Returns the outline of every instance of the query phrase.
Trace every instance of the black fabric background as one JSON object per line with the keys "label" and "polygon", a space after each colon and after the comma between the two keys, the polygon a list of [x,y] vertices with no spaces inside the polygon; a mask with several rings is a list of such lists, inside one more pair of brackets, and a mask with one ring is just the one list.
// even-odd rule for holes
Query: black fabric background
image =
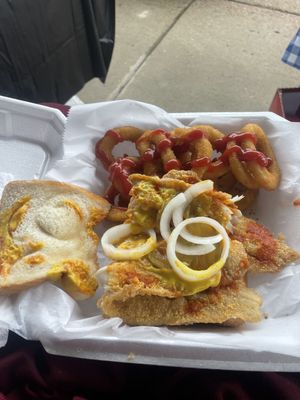
{"label": "black fabric background", "polygon": [[160,399],[193,399],[216,400],[258,400],[262,399],[283,400],[300,400],[300,373],[247,372],[191,369],[193,368],[179,368],[115,363],[64,357],[51,355],[46,353],[40,343],[31,341],[26,341],[11,332],[7,345],[0,350],[0,400],[18,400],[37,399],[60,400],[105,399],[130,397]]}
{"label": "black fabric background", "polygon": [[64,103],[79,91],[88,80],[97,77],[104,83],[108,70],[114,45],[115,23],[115,0],[0,0],[0,94],[33,102],[55,102]]}

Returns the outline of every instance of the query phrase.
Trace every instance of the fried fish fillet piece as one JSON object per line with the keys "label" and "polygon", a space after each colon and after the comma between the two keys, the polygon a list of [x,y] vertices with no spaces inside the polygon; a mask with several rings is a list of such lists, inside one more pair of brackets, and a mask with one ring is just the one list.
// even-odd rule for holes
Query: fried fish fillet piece
{"label": "fried fish fillet piece", "polygon": [[253,272],[280,272],[284,267],[300,258],[299,254],[285,243],[284,240],[276,239],[268,229],[264,226],[251,219],[242,216],[237,219],[233,225],[233,233],[232,238],[241,242],[246,250],[250,264],[250,270]]}
{"label": "fried fish fillet piece", "polygon": [[220,286],[206,291],[190,295],[194,291],[193,283],[183,284],[176,277],[171,269],[167,275],[166,271],[161,275],[160,269],[156,269],[146,257],[140,260],[117,262],[108,266],[107,271],[108,276],[105,295],[98,301],[98,305],[102,310],[103,314],[109,317],[117,316],[122,318],[125,323],[132,325],[179,325],[199,323],[210,323],[232,325],[239,325],[245,322],[258,322],[262,317],[260,309],[261,299],[253,290],[246,287],[244,278],[249,266],[243,245],[237,241],[232,241],[230,253],[223,270]]}
{"label": "fried fish fillet piece", "polygon": [[[121,317],[128,325],[185,325],[197,323],[209,323],[236,326],[246,322],[259,322],[262,318],[260,296],[252,289],[247,287],[246,278],[248,270],[259,272],[271,272],[279,271],[285,266],[299,258],[299,254],[287,246],[283,240],[275,239],[267,229],[253,220],[245,218],[231,200],[231,195],[214,190],[197,196],[185,210],[185,218],[197,216],[207,216],[216,220],[230,231],[230,253],[223,268],[219,285],[204,290],[200,282],[187,282],[179,278],[170,266],[166,254],[166,242],[161,238],[155,250],[138,260],[115,262],[106,267],[107,280],[104,294],[97,304],[106,317]],[[131,198],[127,213],[127,223],[146,229],[155,229],[159,232],[161,214],[166,204],[179,193],[184,191],[197,181],[197,177],[186,171],[171,171],[162,178],[137,174],[129,176],[134,188],[130,191]],[[215,262],[216,253],[201,256],[189,256],[181,255],[182,261],[194,269],[202,269]],[[127,245],[126,241],[118,246]]]}
{"label": "fried fish fillet piece", "polygon": [[[98,301],[98,305],[102,310],[103,314],[108,317],[118,317],[122,318],[124,322],[130,325],[185,325],[199,323],[205,323],[222,324],[230,326],[237,326],[247,322],[259,322],[262,318],[262,314],[260,310],[261,302],[261,298],[254,290],[247,288],[244,280],[236,281],[233,285],[211,289],[189,296],[184,296],[172,298],[165,297],[154,293],[163,293],[162,288],[156,286],[154,281],[151,279],[143,282],[134,280],[120,291],[107,290],[103,297]],[[117,268],[124,266],[128,273],[128,263],[124,262],[120,262]]]}

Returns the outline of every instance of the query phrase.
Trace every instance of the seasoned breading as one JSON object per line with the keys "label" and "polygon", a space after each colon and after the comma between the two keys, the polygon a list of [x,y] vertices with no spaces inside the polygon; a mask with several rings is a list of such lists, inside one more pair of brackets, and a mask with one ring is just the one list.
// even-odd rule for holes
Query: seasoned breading
{"label": "seasoned breading", "polygon": [[186,190],[190,185],[189,183],[185,182],[185,181],[167,177],[163,178],[160,179],[159,177],[155,176],[149,176],[141,174],[131,174],[129,178],[133,185],[141,181],[150,182],[160,187],[166,187],[164,188],[174,189],[179,192]]}
{"label": "seasoned breading", "polygon": [[[158,232],[161,213],[168,202],[180,192],[185,191],[190,185],[180,179],[170,178],[178,176],[182,179],[190,180],[195,178],[191,171],[174,171],[169,172],[161,179],[155,176],[147,176],[139,174],[130,175],[130,179],[135,183],[130,193],[131,197],[127,212],[127,223],[132,223],[145,229],[155,228]],[[231,200],[231,195],[213,190],[208,193],[202,193],[193,200],[186,211],[186,217],[199,216],[205,216],[213,218],[225,226],[230,222],[232,214],[240,215],[238,208]]]}
{"label": "seasoned breading", "polygon": [[110,317],[118,316],[126,323],[130,325],[185,325],[197,323],[207,323],[231,325],[239,325],[245,322],[258,322],[263,318],[260,309],[261,299],[254,290],[247,288],[243,281],[238,281],[233,285],[220,288],[212,289],[190,296],[181,297],[172,299],[155,295],[148,296],[142,295],[138,295],[125,299],[109,291],[99,300],[98,304],[101,308],[105,316]]}
{"label": "seasoned breading", "polygon": [[112,293],[115,299],[122,301],[140,294],[144,296],[163,296],[172,298],[184,295],[176,287],[163,280],[160,275],[156,274],[153,270],[155,270],[147,259],[140,259],[142,260],[117,262],[110,264],[107,268],[107,290]]}
{"label": "seasoned breading", "polygon": [[[243,280],[249,265],[243,245],[237,241],[232,241],[230,253],[223,270],[220,287],[190,296],[185,295],[188,290],[193,291],[193,284],[189,283],[184,286],[180,281],[176,281],[176,276],[169,267],[169,274],[160,275],[147,258],[135,261],[116,262],[108,266],[107,271],[108,275],[106,293],[98,305],[106,316],[120,316],[126,322],[130,324],[153,324],[157,325],[168,324],[172,325],[181,324],[188,324],[200,322],[209,323],[223,323],[231,318],[231,323],[239,324],[246,320],[254,322],[260,319],[260,314],[259,310],[260,300],[257,295],[245,287]],[[246,306],[248,297],[253,303],[250,310]],[[143,310],[144,306],[148,310]],[[166,312],[161,310],[166,308]],[[173,279],[169,278],[173,275]]]}
{"label": "seasoned breading", "polygon": [[195,172],[191,170],[172,170],[170,171],[164,175],[162,179],[174,179],[183,181],[187,183],[192,184],[196,183],[200,180],[196,172]]}
{"label": "seasoned breading", "polygon": [[[147,256],[139,260],[116,262],[109,265],[107,269],[108,277],[107,283],[110,291],[115,292],[116,296],[125,299],[128,297],[133,297],[139,294],[146,295],[164,296],[170,298],[181,297],[187,294],[193,293],[198,286],[192,283],[182,282],[174,272],[169,264],[165,255],[159,251],[158,255],[154,250],[155,258],[160,257],[161,266],[154,266],[152,261],[153,257]],[[243,246],[240,242],[232,240],[230,252],[222,271],[222,278],[219,286],[226,286],[230,285],[236,281],[243,279],[249,267],[249,263]]]}
{"label": "seasoned breading", "polygon": [[233,233],[232,238],[241,242],[247,252],[250,264],[250,270],[254,272],[277,272],[281,270],[290,263],[295,261],[300,258],[300,255],[286,244],[283,240],[276,239],[267,228],[253,220],[243,217],[239,217],[233,227]]}
{"label": "seasoned breading", "polygon": [[222,270],[222,275],[221,279],[220,286],[226,286],[231,284],[236,281],[243,279],[249,269],[250,265],[247,254],[243,245],[243,244],[236,240],[231,240],[230,252],[225,264]]}

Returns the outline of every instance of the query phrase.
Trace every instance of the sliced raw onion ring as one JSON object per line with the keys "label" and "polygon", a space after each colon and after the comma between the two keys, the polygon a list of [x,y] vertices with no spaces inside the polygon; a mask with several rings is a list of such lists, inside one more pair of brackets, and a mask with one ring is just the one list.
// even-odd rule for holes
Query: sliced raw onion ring
{"label": "sliced raw onion ring", "polygon": [[[177,208],[175,210],[172,217],[174,225],[175,227],[183,221],[183,216],[185,209],[192,200],[199,195],[204,192],[213,190],[213,181],[209,180],[205,180],[195,184],[190,187],[183,193],[186,199],[185,205]],[[207,237],[201,237],[194,235],[189,232],[184,228],[180,235],[186,240],[192,243],[197,244],[213,244],[218,243],[222,240],[222,236],[218,234],[218,235]]]}
{"label": "sliced raw onion ring", "polygon": [[[222,225],[214,219],[207,217],[197,217],[193,218],[190,218],[183,221],[177,226],[175,228],[171,234],[167,246],[167,258],[175,273],[184,280],[191,282],[208,280],[214,277],[221,269],[224,265],[228,256],[230,247],[230,240],[226,231]],[[182,231],[188,224],[203,223],[211,226],[218,232],[219,232],[223,240],[223,247],[220,259],[205,270],[194,270],[190,268],[176,257],[176,243]]]}
{"label": "sliced raw onion ring", "polygon": [[113,227],[107,230],[103,235],[101,240],[101,244],[105,255],[110,258],[114,260],[135,260],[139,259],[154,250],[157,242],[156,237],[156,232],[152,229],[146,231],[149,235],[149,237],[145,243],[135,248],[127,249],[118,248],[113,244],[132,234],[135,234],[132,228],[132,224],[122,224]]}
{"label": "sliced raw onion ring", "polygon": [[108,277],[107,270],[108,266],[104,266],[97,270],[93,276],[96,280],[97,278],[98,283],[102,285],[106,285]]}
{"label": "sliced raw onion ring", "polygon": [[169,239],[171,233],[170,226],[172,215],[176,209],[182,206],[186,201],[186,197],[185,199],[184,193],[180,193],[170,200],[164,209],[161,216],[160,221],[160,232],[164,240],[168,240],[168,237]]}
{"label": "sliced raw onion ring", "polygon": [[[195,235],[191,233],[185,228],[181,231],[181,232],[180,236],[186,240],[192,243],[196,244],[200,244],[204,245],[209,244],[214,244],[218,243],[222,240],[222,236],[219,234],[213,236],[203,237]],[[183,220],[183,215],[184,211],[182,208],[178,208],[174,211],[173,215],[172,219],[173,219],[174,226],[178,226]]]}
{"label": "sliced raw onion ring", "polygon": [[215,250],[215,246],[213,244],[207,243],[209,244],[193,245],[186,245],[182,243],[177,242],[176,245],[176,252],[186,255],[204,255],[209,253]]}
{"label": "sliced raw onion ring", "polygon": [[196,197],[202,193],[208,191],[212,191],[214,186],[214,185],[213,181],[209,180],[204,180],[190,186],[184,193],[185,196],[187,200],[188,204]]}
{"label": "sliced raw onion ring", "polygon": [[[160,219],[160,232],[163,238],[167,241],[171,233],[170,224],[172,217],[177,209],[181,210],[186,202],[186,198],[184,193],[180,193],[172,199],[171,199],[164,209]],[[201,246],[190,246],[178,243],[177,242],[176,251],[182,254],[189,255],[203,255],[209,253],[215,249],[215,246],[212,245],[210,241],[203,238],[202,243],[201,241]],[[223,239],[220,237],[220,241]]]}

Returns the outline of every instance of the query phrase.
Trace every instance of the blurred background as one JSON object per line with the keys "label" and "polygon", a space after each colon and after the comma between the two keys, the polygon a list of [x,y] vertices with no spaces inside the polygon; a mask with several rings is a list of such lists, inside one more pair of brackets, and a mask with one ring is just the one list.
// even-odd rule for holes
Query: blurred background
{"label": "blurred background", "polygon": [[300,83],[300,72],[282,62],[281,58],[290,41],[299,28],[300,0],[253,0],[243,1],[209,0],[116,0],[116,35],[112,59],[105,85],[95,78],[88,82],[78,94],[79,99],[85,103],[128,98],[139,100],[155,104],[171,112],[190,111],[267,111],[278,87],[298,87]]}

